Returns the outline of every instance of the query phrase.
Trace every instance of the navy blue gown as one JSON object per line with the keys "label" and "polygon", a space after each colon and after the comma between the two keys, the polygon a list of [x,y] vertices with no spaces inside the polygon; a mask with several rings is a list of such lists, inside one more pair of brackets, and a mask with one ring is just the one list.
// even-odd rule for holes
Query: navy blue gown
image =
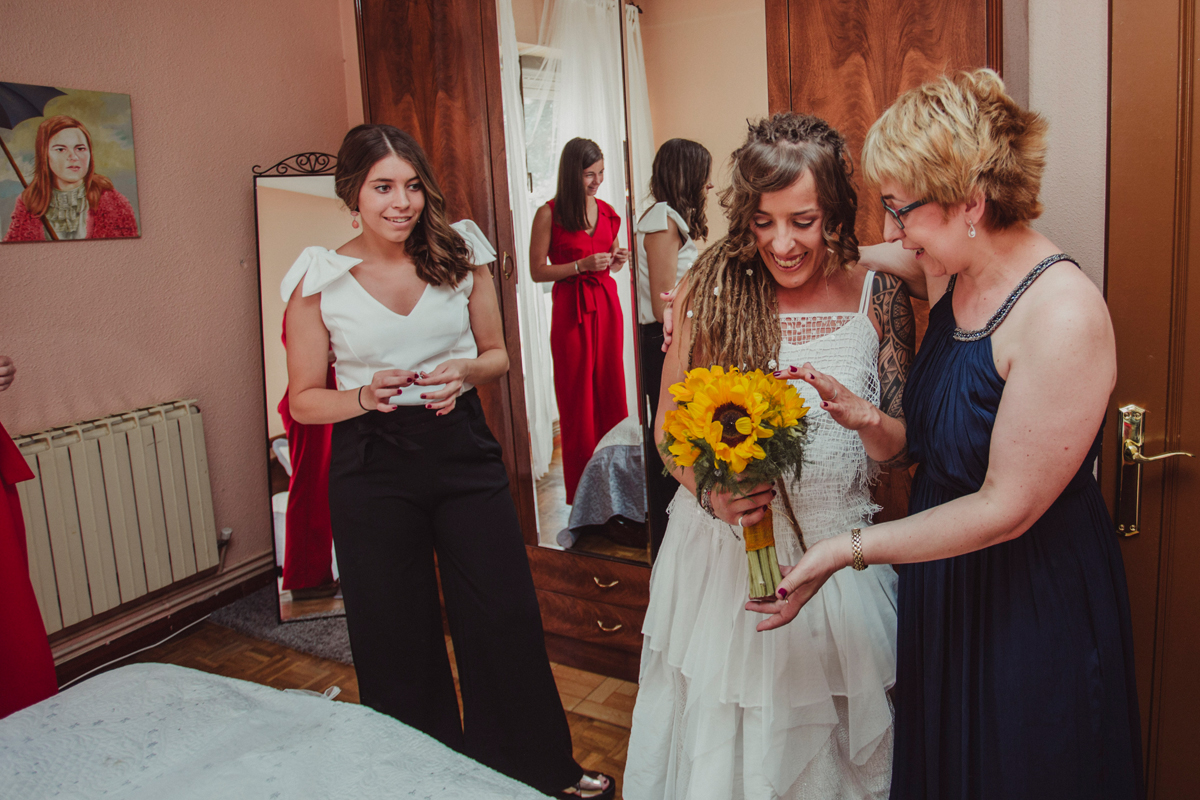
{"label": "navy blue gown", "polygon": [[[1092,472],[1101,441],[1100,434],[1067,488],[1031,529],[1016,539],[953,558],[899,566],[897,683],[894,692],[896,713],[892,800],[1128,799],[1142,797],[1141,747],[1128,598],[1123,565],[1113,525]],[[910,453],[918,465],[909,510],[914,514],[979,490],[987,473],[991,433],[1005,384],[994,368],[990,335],[1031,280],[1063,255],[1039,264],[983,331],[957,334],[975,340],[956,341],[950,289],[931,311],[928,329],[903,394]]]}

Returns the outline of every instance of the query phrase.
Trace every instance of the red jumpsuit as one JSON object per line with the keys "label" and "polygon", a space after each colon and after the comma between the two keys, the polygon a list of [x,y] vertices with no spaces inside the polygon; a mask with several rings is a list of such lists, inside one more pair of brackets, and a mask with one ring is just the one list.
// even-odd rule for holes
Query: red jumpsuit
{"label": "red jumpsuit", "polygon": [[[625,397],[623,354],[624,323],[614,278],[606,270],[585,273],[554,282],[550,340],[554,369],[554,381],[560,420],[562,456],[567,503],[571,505],[581,475],[599,440],[628,414]],[[550,201],[552,222],[549,258],[552,264],[570,263],[593,254],[609,252],[617,236],[621,220],[611,206],[597,198],[598,216],[594,233],[589,236],[586,231],[566,231],[553,218],[554,201]]]}
{"label": "red jumpsuit", "polygon": [[26,537],[16,484],[35,477],[4,429],[0,424],[0,604],[3,608],[0,621],[0,718],[54,695],[59,687],[44,624],[30,580]]}
{"label": "red jumpsuit", "polygon": [[[332,425],[307,425],[295,422],[291,417],[288,395],[286,391],[278,406],[288,440],[291,468],[287,509],[282,590],[313,588],[332,583],[332,538],[329,507],[328,486]],[[334,370],[331,364],[327,373],[326,389],[336,389]],[[286,349],[286,331],[282,338]]]}

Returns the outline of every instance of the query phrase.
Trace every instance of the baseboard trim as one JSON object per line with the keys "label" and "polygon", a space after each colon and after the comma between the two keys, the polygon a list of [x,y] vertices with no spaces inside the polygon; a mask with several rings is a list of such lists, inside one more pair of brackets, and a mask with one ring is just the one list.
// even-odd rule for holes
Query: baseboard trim
{"label": "baseboard trim", "polygon": [[167,636],[217,609],[270,583],[274,577],[275,561],[273,552],[268,551],[227,569],[209,579],[179,588],[178,592],[172,593],[118,615],[52,644],[52,652],[60,685],[73,679],[106,662],[118,659]]}

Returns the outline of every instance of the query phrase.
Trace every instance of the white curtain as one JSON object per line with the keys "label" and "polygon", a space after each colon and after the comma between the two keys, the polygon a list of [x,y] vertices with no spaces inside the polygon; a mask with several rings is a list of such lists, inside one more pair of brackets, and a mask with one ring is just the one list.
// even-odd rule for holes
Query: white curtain
{"label": "white curtain", "polygon": [[650,205],[649,185],[654,155],[654,138],[649,99],[639,11],[635,6],[626,5],[626,53],[627,65],[626,78],[629,96],[629,120],[631,167],[633,185],[631,194],[633,201],[635,218],[639,218]]}
{"label": "white curtain", "polygon": [[521,91],[521,72],[511,0],[498,0],[497,10],[501,58],[502,93],[510,199],[515,234],[518,314],[522,348],[525,399],[529,425],[533,476],[535,480],[547,473],[553,452],[553,422],[557,415],[549,340],[549,320],[541,288],[531,280],[528,258],[533,211],[528,193],[524,112]]}
{"label": "white curtain", "polygon": [[[558,156],[566,142],[578,136],[594,140],[605,155],[605,179],[597,195],[612,206],[622,217],[621,246],[630,247],[630,221],[627,216],[624,158],[625,129],[621,53],[620,14],[623,3],[616,0],[555,0],[549,15],[543,15],[544,44],[554,55],[546,58],[537,76],[538,85],[549,88],[527,115],[529,141],[548,141],[553,155],[549,167],[532,176],[534,208],[555,195]],[[624,355],[627,406],[631,414],[637,414],[632,325],[637,321],[631,288],[631,272],[628,268],[614,276],[625,322]]]}

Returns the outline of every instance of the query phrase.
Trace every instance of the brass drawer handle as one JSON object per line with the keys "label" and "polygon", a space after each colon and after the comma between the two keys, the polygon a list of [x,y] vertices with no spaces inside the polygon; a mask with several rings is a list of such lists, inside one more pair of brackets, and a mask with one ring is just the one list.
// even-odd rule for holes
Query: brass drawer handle
{"label": "brass drawer handle", "polygon": [[603,623],[598,620],[597,619],[596,623],[601,631],[608,633],[619,631],[623,628],[623,625],[619,623],[612,627],[605,627]]}
{"label": "brass drawer handle", "polygon": [[619,580],[615,579],[611,583],[603,584],[598,577],[593,576],[593,580],[598,587],[602,589],[609,589],[614,587],[619,584]]}

